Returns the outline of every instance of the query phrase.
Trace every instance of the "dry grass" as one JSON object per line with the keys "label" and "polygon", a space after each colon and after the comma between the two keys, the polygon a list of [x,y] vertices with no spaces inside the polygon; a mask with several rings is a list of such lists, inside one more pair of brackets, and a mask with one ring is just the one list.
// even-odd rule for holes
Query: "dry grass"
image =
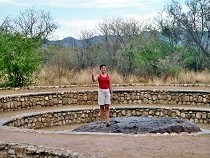
{"label": "dry grass", "polygon": [[178,76],[174,77],[169,76],[166,81],[166,83],[177,84],[195,84],[199,83],[204,84],[209,84],[210,82],[210,73],[206,68],[206,70],[201,72],[187,71],[181,71]]}
{"label": "dry grass", "polygon": [[[207,70],[200,72],[187,71],[183,71],[179,74],[177,76],[173,77],[169,75],[165,75],[161,77],[151,77],[147,79],[140,76],[134,75],[130,75],[126,77],[121,76],[117,71],[108,71],[108,72],[111,77],[111,83],[114,84],[136,83],[160,84],[194,84],[199,83],[206,84],[210,84],[210,72]],[[47,67],[49,68],[44,68],[36,75],[41,76],[39,80],[35,81],[37,86],[42,86],[69,85],[77,85],[92,84],[91,75],[90,77],[89,70],[91,69],[79,70],[70,70],[72,71],[62,70],[57,69],[54,67]],[[94,70],[95,74],[99,73],[99,69],[97,68],[92,69]]]}
{"label": "dry grass", "polygon": [[204,71],[200,72],[196,72],[196,73],[191,71],[183,72],[181,72],[178,78],[178,81],[181,83],[193,83],[191,84],[199,83],[203,83],[207,84],[210,83],[210,74],[208,70],[207,69]]}
{"label": "dry grass", "polygon": [[112,71],[114,72],[109,72],[110,77],[111,79],[111,83],[116,84],[120,84],[125,83],[124,78],[116,71]]}

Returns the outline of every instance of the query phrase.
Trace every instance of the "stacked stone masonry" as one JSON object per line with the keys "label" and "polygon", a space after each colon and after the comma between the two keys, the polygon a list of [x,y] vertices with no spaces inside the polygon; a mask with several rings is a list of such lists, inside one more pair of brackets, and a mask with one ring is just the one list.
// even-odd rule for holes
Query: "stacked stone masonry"
{"label": "stacked stone masonry", "polygon": [[[70,110],[56,111],[52,111],[44,113],[40,113],[28,116],[19,117],[12,120],[8,121],[5,125],[13,127],[25,128],[34,129],[39,129],[47,127],[56,126],[57,126],[86,123],[94,122],[99,120],[99,109],[97,108],[95,109],[80,109]],[[175,108],[147,107],[132,107],[126,106],[128,107],[119,107],[111,108],[110,111],[110,117],[134,116],[145,116],[158,118],[161,117],[168,117],[186,119],[192,122],[205,124],[209,124],[210,122],[210,109],[203,110],[195,109]]]}
{"label": "stacked stone masonry", "polygon": [[27,144],[10,143],[6,143],[0,142],[0,158],[108,158],[108,156],[92,156],[88,154],[82,154],[77,152],[73,152],[69,150],[54,149],[46,148],[42,147],[44,146],[38,146]]}
{"label": "stacked stone masonry", "polygon": [[[30,109],[42,107],[58,106],[77,105],[97,105],[97,91],[62,91],[60,92],[51,92],[24,94],[14,95],[0,96],[0,112],[14,111],[19,110],[26,109]],[[205,106],[210,106],[210,91],[206,90],[206,91],[197,90],[197,91],[190,90],[192,91],[186,90],[179,91],[171,90],[128,90],[113,90],[114,97],[111,104],[152,104],[175,105],[182,105]]]}
{"label": "stacked stone masonry", "polygon": [[[202,90],[192,91],[184,90],[180,91],[170,90],[124,90],[114,90],[114,97],[110,111],[110,117],[133,116],[163,117],[167,116],[175,118],[179,118],[186,119],[192,122],[208,124],[210,123],[210,108],[199,108],[199,106],[203,106],[210,107],[210,91],[200,91]],[[0,96],[0,113],[4,112],[45,107],[76,105],[96,105],[97,103],[97,91],[63,91],[61,92],[52,92],[38,93]],[[53,111],[36,113],[31,115],[25,115],[11,119],[4,124],[8,126],[13,127],[32,129],[39,129],[52,126],[68,125],[73,124],[87,123],[99,120],[99,108],[87,109],[82,109],[82,106],[81,109],[71,109],[59,111]],[[73,158],[80,157],[93,158],[98,156],[84,155],[65,150],[50,149],[26,144],[8,143],[0,142],[0,157],[4,158],[9,157],[26,157],[30,158],[34,157],[57,158],[71,157]],[[161,105],[159,104],[170,105],[182,105],[182,108],[175,108],[154,106],[154,104]],[[189,109],[184,107],[184,105],[192,105],[196,107]],[[121,104],[125,106],[120,107],[118,106],[114,107],[115,104]],[[141,106],[146,104],[148,106]]]}

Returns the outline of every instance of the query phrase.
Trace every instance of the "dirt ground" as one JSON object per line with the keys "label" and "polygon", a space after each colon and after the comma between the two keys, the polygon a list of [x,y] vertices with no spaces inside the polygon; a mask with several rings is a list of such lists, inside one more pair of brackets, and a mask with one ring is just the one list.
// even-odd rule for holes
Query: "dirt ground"
{"label": "dirt ground", "polygon": [[[98,155],[103,156],[107,155],[112,158],[154,158],[199,158],[210,158],[210,152],[209,148],[210,144],[210,134],[181,134],[159,135],[148,135],[150,134],[142,135],[127,134],[123,135],[111,135],[99,134],[95,135],[85,134],[58,134],[31,132],[23,132],[11,130],[8,130],[0,128],[0,142],[9,142],[26,143],[32,145],[36,145],[51,148],[64,149],[85,154],[86,153],[93,155]],[[147,87],[113,87],[113,89],[121,88],[128,89],[176,89],[176,88],[180,90],[185,89],[210,90],[209,87],[165,87]],[[20,114],[31,112],[50,110],[46,108],[47,109],[35,109],[19,111],[0,113],[0,118],[9,117]],[[35,90],[0,91],[0,96],[4,95],[20,93],[31,93],[39,91],[49,91],[49,89],[36,90]],[[77,88],[63,88],[50,89],[50,91],[81,90],[94,89],[98,89],[95,87],[89,88],[85,87],[81,88],[77,87]],[[55,127],[51,129],[45,129],[48,130],[61,130],[74,128],[74,126],[70,126],[66,127]],[[199,125],[200,128],[210,129],[210,125]],[[56,107],[59,108],[66,108],[64,107]],[[51,110],[56,108],[54,106]]]}

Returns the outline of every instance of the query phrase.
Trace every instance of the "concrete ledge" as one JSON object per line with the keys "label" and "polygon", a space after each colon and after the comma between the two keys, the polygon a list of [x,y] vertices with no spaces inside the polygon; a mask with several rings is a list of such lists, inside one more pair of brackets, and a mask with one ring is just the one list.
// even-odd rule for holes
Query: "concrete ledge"
{"label": "concrete ledge", "polygon": [[[36,86],[24,87],[18,88],[20,87],[12,88],[13,87],[0,88],[0,91],[11,90],[21,90],[38,89],[47,89],[51,90],[49,89],[60,88],[66,88],[83,87],[98,87],[98,84],[87,84],[83,85],[67,85],[51,86]],[[210,84],[152,84],[136,83],[131,83],[129,84],[112,84],[113,87],[119,87],[136,86],[163,86],[180,87],[210,87]]]}

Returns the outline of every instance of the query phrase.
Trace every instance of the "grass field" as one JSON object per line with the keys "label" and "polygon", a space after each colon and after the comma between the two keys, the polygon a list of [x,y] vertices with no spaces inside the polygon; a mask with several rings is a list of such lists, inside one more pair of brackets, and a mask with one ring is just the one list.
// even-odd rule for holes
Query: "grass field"
{"label": "grass field", "polygon": [[[201,72],[185,71],[180,72],[177,76],[173,76],[166,74],[160,77],[152,76],[154,77],[143,77],[135,74],[124,77],[121,75],[116,71],[108,71],[109,74],[111,78],[111,83],[114,84],[136,83],[160,84],[210,84],[210,72],[207,70]],[[61,85],[66,85],[73,84],[77,85],[88,84],[92,83],[91,77],[89,74],[89,69],[76,71],[76,70],[69,71],[63,70],[58,70],[52,67],[48,68],[43,68],[40,72],[35,75],[39,75],[39,80],[36,81],[35,85],[37,86],[50,85],[48,86]],[[99,69],[94,69],[92,70],[96,73],[94,74],[99,73]]]}

